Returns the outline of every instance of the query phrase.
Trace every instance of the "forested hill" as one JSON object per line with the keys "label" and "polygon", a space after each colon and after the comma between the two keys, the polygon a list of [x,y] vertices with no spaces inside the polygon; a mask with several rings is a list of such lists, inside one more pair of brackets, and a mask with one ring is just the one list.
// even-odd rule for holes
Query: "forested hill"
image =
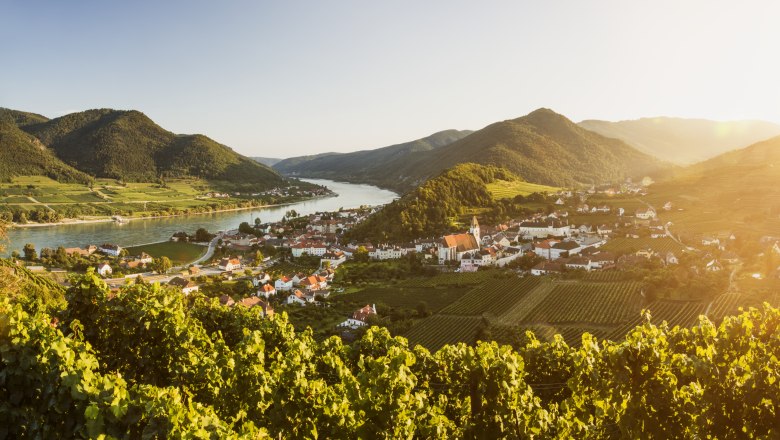
{"label": "forested hill", "polygon": [[434,353],[374,326],[350,345],[335,337],[317,342],[310,331],[295,331],[285,313],[264,319],[261,307],[226,307],[196,291],[186,297],[175,289],[146,284],[129,285],[113,293],[99,277],[88,274],[67,291],[64,305],[23,301],[7,292],[19,284],[5,281],[0,288],[0,434],[5,438],[317,438],[620,439],[739,439],[743,438],[776,439],[780,434],[780,346],[777,342],[780,310],[767,306],[724,319],[718,326],[704,318],[692,329],[642,323],[618,341],[602,340],[585,333],[580,348],[569,347],[562,338],[543,343],[531,333],[520,334],[514,346],[486,343],[447,345]]}
{"label": "forested hill", "polygon": [[702,161],[731,150],[744,147],[769,138],[780,135],[780,125],[768,122],[751,120],[741,121],[714,121],[710,120],[660,117],[613,122],[598,120],[586,120],[579,123],[580,126],[608,137],[620,139],[646,153],[671,162],[684,165]]}
{"label": "forested hill", "polygon": [[37,115],[26,114],[19,112],[13,112],[0,109],[0,180],[7,181],[16,176],[33,175],[46,176],[59,181],[74,183],[86,183],[90,181],[91,177],[64,163],[58,158],[36,138],[20,129],[17,124],[22,125],[34,122],[39,122],[46,119]]}
{"label": "forested hill", "polygon": [[436,150],[464,137],[473,132],[465,130],[445,130],[417,140],[376,149],[359,151],[350,153],[325,153],[309,156],[295,157],[283,160],[274,165],[274,169],[285,174],[332,179],[360,183],[378,184],[385,172],[387,167],[391,168],[401,166],[407,161],[414,160],[413,153]]}
{"label": "forested hill", "polygon": [[547,109],[539,109],[523,117],[495,123],[444,146],[430,150],[408,152],[396,158],[390,158],[374,166],[370,172],[359,176],[359,180],[353,180],[353,172],[343,166],[338,156],[322,158],[317,161],[321,166],[308,168],[305,162],[294,168],[285,168],[283,163],[277,164],[277,170],[303,175],[340,176],[345,180],[370,183],[402,192],[410,190],[444,170],[460,163],[468,162],[494,165],[506,168],[529,182],[558,186],[570,186],[580,184],[596,184],[656,173],[671,166],[639,151],[619,140],[605,137],[580,127],[565,117]]}
{"label": "forested hill", "polygon": [[92,176],[114,178],[130,181],[153,181],[161,177],[193,177],[257,187],[272,187],[282,184],[284,179],[269,167],[243,156],[203,135],[177,135],[162,128],[141,112],[100,109],[74,113],[50,120],[31,114],[26,118],[16,117],[19,128],[34,136],[60,159],[69,165]]}
{"label": "forested hill", "polygon": [[517,176],[503,168],[466,163],[456,166],[427,181],[401,198],[387,205],[354,228],[348,234],[349,238],[357,240],[367,240],[379,243],[389,240],[395,242],[430,236],[437,236],[450,231],[458,225],[453,224],[468,208],[491,208],[495,206],[495,201],[487,185],[498,180],[513,182],[519,180]]}

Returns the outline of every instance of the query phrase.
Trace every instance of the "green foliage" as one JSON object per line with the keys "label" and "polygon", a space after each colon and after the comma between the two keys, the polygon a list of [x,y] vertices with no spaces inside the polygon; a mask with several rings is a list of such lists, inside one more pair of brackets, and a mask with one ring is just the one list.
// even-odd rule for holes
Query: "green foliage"
{"label": "green foliage", "polygon": [[283,184],[283,178],[268,167],[243,156],[203,135],[177,135],[163,129],[141,112],[100,109],[69,114],[55,119],[24,125],[22,129],[50,148],[63,161],[93,176],[119,179],[123,181],[157,182],[161,176],[170,177],[195,177],[229,184],[233,187],[268,188]]}
{"label": "green foliage", "polygon": [[428,181],[404,197],[389,204],[350,231],[347,235],[352,238],[378,241],[393,240],[406,240],[426,236],[439,235],[452,229],[454,220],[469,208],[493,207],[494,203],[493,197],[486,185],[497,180],[515,181],[519,179],[506,170],[492,166],[484,166],[468,163],[458,165],[444,172],[435,178]]}
{"label": "green foliage", "polygon": [[[601,341],[585,334],[581,348],[572,348],[559,338],[546,344],[528,333],[520,337],[517,349],[492,343],[446,345],[433,354],[379,328],[371,328],[350,347],[335,337],[316,342],[309,331],[296,333],[283,313],[267,320],[255,309],[222,307],[218,302],[153,285],[136,285],[114,293],[91,273],[67,292],[68,305],[54,324],[50,314],[25,312],[20,306],[0,298],[0,433],[7,437],[122,438],[468,438],[774,438],[780,435],[780,370],[778,334],[780,310],[767,306],[727,318],[717,327],[705,318],[691,329],[639,324],[620,342]],[[480,317],[460,317],[474,321],[479,329]]]}
{"label": "green foliage", "polygon": [[[349,155],[333,155],[317,158],[295,158],[275,164],[275,168],[284,172],[315,177],[339,177],[351,182],[369,183],[403,192],[411,190],[424,181],[455,165],[468,162],[504,167],[529,182],[561,187],[617,181],[629,176],[640,176],[668,169],[668,166],[616,139],[605,137],[580,127],[563,116],[547,109],[539,109],[520,118],[498,122],[438,148],[407,151],[395,157],[385,157],[370,163],[370,174],[364,175],[356,171],[364,168],[351,164]],[[368,157],[369,152],[361,152]]]}

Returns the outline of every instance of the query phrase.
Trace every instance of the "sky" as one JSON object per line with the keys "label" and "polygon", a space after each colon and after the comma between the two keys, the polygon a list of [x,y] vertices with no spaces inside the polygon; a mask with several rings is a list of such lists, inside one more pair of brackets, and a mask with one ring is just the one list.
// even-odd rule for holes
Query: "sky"
{"label": "sky", "polygon": [[0,106],[54,116],[93,108],[140,109],[161,126],[176,133],[202,133],[249,156],[282,157],[380,147],[420,138],[444,129],[479,129],[493,122],[519,117],[539,107],[548,107],[576,121],[587,119],[621,120],[664,115],[722,120],[761,119],[780,123],[780,60],[778,54],[780,3],[772,1],[556,1],[318,1],[77,1],[0,0]]}

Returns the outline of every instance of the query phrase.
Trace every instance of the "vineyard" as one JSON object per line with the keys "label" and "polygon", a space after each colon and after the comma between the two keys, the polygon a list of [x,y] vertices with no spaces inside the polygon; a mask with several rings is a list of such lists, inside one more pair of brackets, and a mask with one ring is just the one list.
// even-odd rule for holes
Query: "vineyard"
{"label": "vineyard", "polygon": [[596,270],[585,273],[581,278],[583,281],[600,282],[610,282],[621,281],[630,279],[631,274],[623,271],[613,270]]}
{"label": "vineyard", "polygon": [[656,252],[663,254],[670,252],[679,253],[685,248],[669,237],[655,238],[632,238],[618,237],[608,241],[601,249],[614,252],[634,252],[643,249],[651,249]]}
{"label": "vineyard", "polygon": [[435,312],[447,306],[462,297],[469,290],[461,288],[405,288],[383,287],[368,287],[358,292],[350,294],[333,296],[331,301],[342,303],[347,303],[360,306],[367,304],[381,304],[396,308],[414,309],[422,302],[426,303],[430,311]]}
{"label": "vineyard", "polygon": [[521,301],[525,294],[537,287],[542,281],[537,277],[529,277],[521,279],[514,277],[509,279],[493,281],[476,288],[468,293],[459,300],[442,310],[442,314],[459,315],[481,315],[485,313],[495,316],[501,315],[507,310],[512,308],[517,302]]}
{"label": "vineyard", "polygon": [[425,288],[442,287],[450,287],[473,286],[478,285],[495,279],[502,273],[498,271],[487,270],[485,271],[458,273],[444,273],[436,275],[432,277],[424,278],[416,278],[404,281],[398,285],[401,287]]}
{"label": "vineyard", "polygon": [[559,283],[531,313],[525,320],[531,323],[579,323],[586,322],[592,324],[618,324],[627,322],[638,315],[642,308],[642,297],[640,293],[641,285],[637,282],[627,282],[603,283],[591,283],[577,282]]}
{"label": "vineyard", "polygon": [[[706,303],[695,301],[657,300],[650,304],[645,309],[650,312],[651,322],[658,324],[665,322],[671,327],[679,326],[684,327],[688,327],[694,325],[698,320],[699,316],[704,314],[707,307]],[[644,317],[638,316],[634,320],[612,332],[609,336],[610,339],[619,340],[623,339],[628,331],[644,322]]]}
{"label": "vineyard", "polygon": [[481,317],[471,316],[460,316],[442,315],[434,315],[422,321],[410,329],[405,336],[412,345],[422,345],[432,351],[436,351],[443,346],[449,344],[454,344],[460,342],[471,344],[475,342],[477,332],[482,322]]}

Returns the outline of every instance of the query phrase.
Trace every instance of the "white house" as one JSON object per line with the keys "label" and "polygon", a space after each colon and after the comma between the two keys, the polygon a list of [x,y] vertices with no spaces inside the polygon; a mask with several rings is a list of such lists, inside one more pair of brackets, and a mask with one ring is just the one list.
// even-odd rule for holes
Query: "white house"
{"label": "white house", "polygon": [[102,244],[99,248],[98,250],[103,253],[110,256],[118,257],[120,254],[123,248],[120,246],[112,244]]}
{"label": "white house", "polygon": [[110,265],[106,263],[103,263],[97,266],[96,272],[101,276],[104,277],[110,276],[113,272],[112,269]]}
{"label": "white house", "polygon": [[651,220],[656,218],[656,214],[655,210],[649,207],[647,208],[643,208],[637,209],[635,213],[635,217],[639,219],[650,220]]}
{"label": "white house", "polygon": [[551,273],[557,273],[562,272],[562,265],[559,263],[544,261],[538,264],[531,269],[531,274],[536,276],[543,275]]}
{"label": "white house", "polygon": [[519,228],[519,235],[525,238],[543,238],[551,235],[556,237],[565,236],[571,236],[571,229],[569,225],[557,220],[549,220],[545,221],[525,221],[520,223]]}
{"label": "white house", "polygon": [[300,242],[293,245],[291,247],[292,256],[297,258],[305,254],[312,256],[317,256],[322,257],[327,251],[327,246],[320,242]]}
{"label": "white house", "polygon": [[275,281],[274,286],[276,291],[288,291],[292,289],[293,287],[293,281],[292,279],[285,276],[283,276]]}
{"label": "white house", "polygon": [[182,277],[175,277],[169,281],[168,285],[180,288],[183,293],[186,294],[199,290],[199,286],[194,282],[186,279]]}
{"label": "white house", "polygon": [[242,266],[240,261],[236,258],[222,258],[219,264],[219,268],[224,271],[229,271],[240,270]]}
{"label": "white house", "polygon": [[287,300],[287,304],[295,304],[304,305],[314,302],[314,295],[306,295],[301,291],[296,289],[293,293],[288,296]]}
{"label": "white house", "polygon": [[264,284],[258,289],[257,294],[257,296],[263,296],[267,298],[273,295],[276,295],[277,291],[276,291],[275,287],[270,284]]}

